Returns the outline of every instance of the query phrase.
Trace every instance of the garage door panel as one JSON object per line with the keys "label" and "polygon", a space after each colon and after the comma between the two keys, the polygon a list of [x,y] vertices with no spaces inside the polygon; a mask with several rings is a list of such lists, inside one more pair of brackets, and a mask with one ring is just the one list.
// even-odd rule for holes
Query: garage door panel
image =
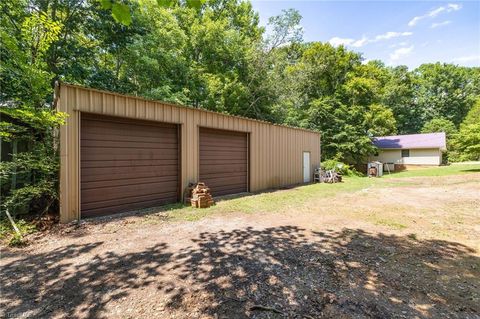
{"label": "garage door panel", "polygon": [[205,175],[221,173],[225,174],[244,173],[248,169],[246,161],[244,164],[238,164],[232,165],[226,164],[204,165],[203,164],[202,171],[202,175]]}
{"label": "garage door panel", "polygon": [[87,210],[92,210],[100,208],[105,208],[114,207],[118,208],[123,205],[129,205],[137,203],[139,204],[150,201],[157,200],[161,200],[170,199],[176,197],[176,193],[172,192],[166,193],[159,192],[157,193],[153,193],[144,195],[124,197],[125,198],[110,200],[104,200],[84,203],[82,209]]}
{"label": "garage door panel", "polygon": [[81,135],[81,208],[83,217],[118,213],[168,203],[172,203],[178,201],[179,170],[178,133],[175,125],[118,118],[106,117],[100,117],[82,114]]}
{"label": "garage door panel", "polygon": [[204,161],[201,165],[206,167],[210,166],[221,165],[248,165],[248,159],[232,159],[227,162],[229,163],[226,163],[225,159],[209,159],[208,161]]}
{"label": "garage door panel", "polygon": [[110,140],[126,142],[138,142],[161,143],[175,143],[172,139],[166,139],[159,137],[145,136],[121,135],[106,135],[102,133],[94,134],[87,132],[84,133],[82,133],[82,142],[87,140],[91,140],[106,141]]}
{"label": "garage door panel", "polygon": [[224,139],[228,139],[230,137],[237,137],[238,139],[242,139],[244,138],[246,133],[244,132],[232,131],[228,130],[224,130],[213,128],[208,128],[202,127],[201,130],[202,135],[206,138]]}
{"label": "garage door panel", "polygon": [[168,166],[172,167],[173,166],[178,167],[178,159],[166,160],[162,160],[160,165],[158,165],[159,161],[157,160],[141,160],[137,159],[135,160],[120,160],[114,161],[116,160],[92,161],[82,161],[81,166],[87,168],[99,168],[106,167],[110,168],[119,167],[127,167],[131,169],[135,167],[159,167]]}
{"label": "garage door panel", "polygon": [[228,160],[234,159],[238,161],[247,161],[247,157],[246,154],[241,154],[237,155],[233,154],[211,154],[207,155],[201,155],[200,157],[200,161],[202,161],[206,162],[210,160],[214,160],[219,161],[217,160],[222,160],[225,162],[230,161]]}
{"label": "garage door panel", "polygon": [[229,136],[227,135],[226,137],[222,137],[218,138],[214,137],[209,137],[203,136],[203,138],[201,142],[200,141],[200,145],[205,146],[215,146],[230,147],[234,148],[245,147],[245,144],[243,140],[237,136]]}
{"label": "garage door panel", "polygon": [[126,168],[125,167],[103,168],[92,168],[87,170],[83,170],[81,176],[83,182],[110,180],[122,179],[141,178],[156,177],[158,178],[163,177],[178,176],[178,167],[174,165],[166,166],[150,167],[146,166]]}
{"label": "garage door panel", "polygon": [[82,147],[90,147],[95,148],[93,147],[108,148],[118,148],[122,149],[129,148],[133,148],[156,149],[171,149],[178,150],[178,143],[169,143],[161,142],[161,146],[159,142],[146,142],[142,140],[141,142],[136,141],[100,140],[86,140],[82,139],[81,144]]}
{"label": "garage door panel", "polygon": [[202,149],[206,151],[218,151],[223,152],[221,151],[236,152],[244,152],[246,151],[246,147],[244,145],[241,147],[230,147],[232,146],[227,147],[216,145],[203,145],[201,144]]}
{"label": "garage door panel", "polygon": [[217,192],[215,196],[222,196],[226,195],[237,194],[246,192],[245,189],[245,185],[243,184],[239,184],[241,185],[234,185],[222,186]]}
{"label": "garage door panel", "polygon": [[[146,195],[162,193],[166,193],[172,191],[176,193],[175,189],[176,187],[176,181],[171,182],[164,182],[148,183],[133,185],[129,185],[112,187],[96,189],[83,189],[81,193],[82,198],[82,202],[87,203],[110,200],[117,200],[122,198],[135,197]],[[121,194],[121,197],[118,196]]]}
{"label": "garage door panel", "polygon": [[248,135],[244,133],[200,128],[200,155],[200,173],[199,175],[200,181],[205,182],[211,189],[213,196],[220,196],[230,194],[245,192],[248,190]]}
{"label": "garage door panel", "polygon": [[161,198],[161,194],[151,197],[155,199],[143,201],[136,201],[132,203],[123,203],[123,201],[120,201],[121,204],[117,204],[118,201],[107,202],[105,207],[88,209],[82,210],[82,217],[91,217],[107,215],[129,211],[133,210],[146,208],[168,204],[172,202],[173,196]]}
{"label": "garage door panel", "polygon": [[[93,158],[96,155],[141,155],[139,156],[154,155],[165,154],[174,157],[178,156],[178,149],[166,148],[164,149],[161,147],[162,143],[157,143],[157,147],[153,148],[133,147],[129,148],[119,147],[109,147],[105,146],[105,147],[98,146],[94,147],[90,147],[82,145],[82,148],[88,148],[88,153],[92,155]],[[85,160],[89,160],[86,157]]]}
{"label": "garage door panel", "polygon": [[200,141],[200,145],[213,147],[221,145],[221,146],[225,146],[235,148],[240,148],[245,147],[245,145],[244,141],[236,136],[228,136],[227,138],[223,138],[207,137],[204,136],[202,140]]}
{"label": "garage door panel", "polygon": [[157,152],[146,150],[139,150],[122,152],[119,150],[118,152],[114,152],[110,153],[102,151],[97,151],[89,152],[87,151],[83,157],[85,161],[92,161],[115,160],[174,160],[178,159],[178,154],[174,154],[173,152],[169,152],[169,150],[165,150],[164,152]]}
{"label": "garage door panel", "polygon": [[163,176],[159,177],[155,176],[154,177],[148,176],[139,178],[138,176],[132,177],[125,177],[113,180],[109,179],[102,181],[95,180],[82,182],[82,190],[92,189],[96,189],[108,187],[113,187],[129,185],[133,186],[134,185],[139,185],[147,183],[164,182],[176,182],[177,178],[177,174],[170,176]]}
{"label": "garage door panel", "polygon": [[106,133],[110,135],[129,135],[126,133],[130,133],[134,136],[140,136],[138,137],[148,136],[157,137],[156,130],[161,130],[165,137],[169,137],[175,140],[176,130],[176,126],[173,124],[164,124],[144,121],[141,126],[127,118],[127,122],[119,120],[105,121],[94,118],[87,119],[82,127],[86,128],[91,133]]}
{"label": "garage door panel", "polygon": [[245,183],[245,179],[243,174],[241,175],[233,176],[211,177],[208,186],[211,187],[218,187],[223,185],[225,185],[223,186],[244,184]]}
{"label": "garage door panel", "polygon": [[[136,141],[140,142],[144,139],[147,141],[160,143],[164,142],[168,142],[175,143],[176,139],[175,140],[176,135],[175,132],[170,132],[170,128],[165,132],[165,136],[159,137],[157,132],[140,132],[132,131],[132,129],[122,127],[117,130],[110,130],[108,129],[102,130],[99,128],[95,128],[95,131],[90,131],[84,136],[82,136],[82,140],[109,140],[132,141]],[[160,127],[158,130],[162,130]]]}

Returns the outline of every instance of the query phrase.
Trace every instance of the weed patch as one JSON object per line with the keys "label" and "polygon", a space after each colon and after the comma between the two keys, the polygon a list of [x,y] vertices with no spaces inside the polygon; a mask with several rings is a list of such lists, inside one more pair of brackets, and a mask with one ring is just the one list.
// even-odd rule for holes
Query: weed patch
{"label": "weed patch", "polygon": [[3,217],[0,221],[0,241],[5,242],[10,246],[22,246],[26,245],[26,241],[21,237],[38,231],[35,225],[23,219],[20,219],[15,222],[20,232],[21,236],[15,232],[9,220]]}

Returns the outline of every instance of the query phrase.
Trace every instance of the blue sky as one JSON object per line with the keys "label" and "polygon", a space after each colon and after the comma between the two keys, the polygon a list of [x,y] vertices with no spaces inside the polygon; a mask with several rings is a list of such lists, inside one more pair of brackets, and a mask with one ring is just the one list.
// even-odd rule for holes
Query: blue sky
{"label": "blue sky", "polygon": [[361,53],[366,60],[379,59],[390,65],[406,65],[412,69],[423,63],[440,61],[469,66],[480,66],[480,1],[450,1],[446,2],[428,1],[282,1],[253,0],[252,5],[259,14],[262,25],[266,25],[269,17],[280,14],[283,9],[294,8],[298,10],[303,18],[301,22],[304,32],[304,41],[328,41],[334,45],[345,44],[348,48]]}

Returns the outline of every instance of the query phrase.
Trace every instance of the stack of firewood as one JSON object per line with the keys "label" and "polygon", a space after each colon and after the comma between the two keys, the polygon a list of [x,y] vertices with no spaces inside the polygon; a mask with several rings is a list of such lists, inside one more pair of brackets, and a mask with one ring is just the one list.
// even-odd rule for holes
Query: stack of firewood
{"label": "stack of firewood", "polygon": [[191,203],[192,207],[201,208],[207,208],[213,205],[214,201],[211,195],[210,190],[205,184],[206,183],[199,182],[192,191]]}

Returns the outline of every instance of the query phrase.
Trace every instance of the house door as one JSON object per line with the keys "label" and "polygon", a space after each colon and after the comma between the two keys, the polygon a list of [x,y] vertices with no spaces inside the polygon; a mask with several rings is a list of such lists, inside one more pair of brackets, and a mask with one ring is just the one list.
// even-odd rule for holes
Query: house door
{"label": "house door", "polygon": [[310,167],[311,169],[310,160],[310,152],[303,152],[303,179],[304,183],[309,183],[311,180],[311,176]]}

